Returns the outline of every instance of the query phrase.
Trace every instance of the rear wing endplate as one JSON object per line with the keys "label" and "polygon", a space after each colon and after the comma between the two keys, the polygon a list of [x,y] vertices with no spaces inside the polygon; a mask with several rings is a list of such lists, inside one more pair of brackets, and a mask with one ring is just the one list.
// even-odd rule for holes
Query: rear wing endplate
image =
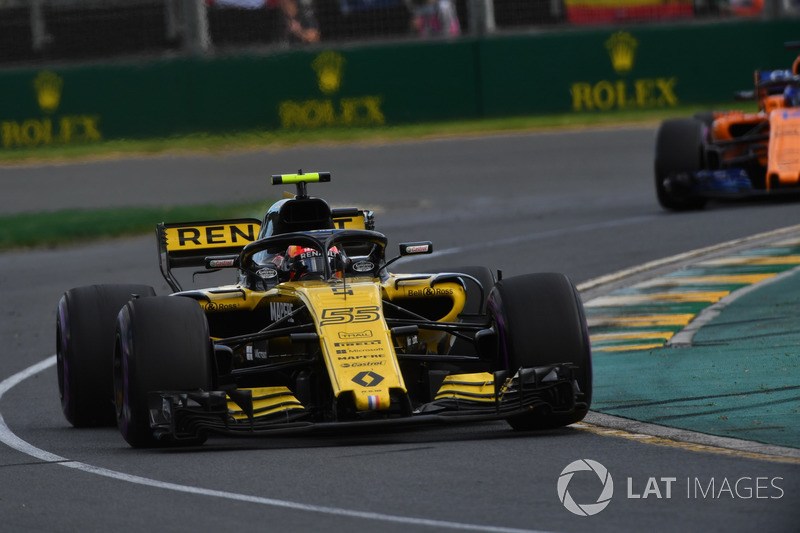
{"label": "rear wing endplate", "polygon": [[244,246],[256,240],[259,233],[261,222],[257,219],[242,218],[236,219],[199,222],[175,223],[158,223],[157,230],[160,268],[163,276],[175,292],[183,290],[172,272],[173,268],[205,267],[205,257],[212,255],[238,254]]}

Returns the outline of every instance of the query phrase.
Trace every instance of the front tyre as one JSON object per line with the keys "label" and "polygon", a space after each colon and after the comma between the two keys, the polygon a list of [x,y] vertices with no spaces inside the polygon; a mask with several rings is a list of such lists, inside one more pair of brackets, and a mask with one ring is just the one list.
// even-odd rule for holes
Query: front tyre
{"label": "front tyre", "polygon": [[205,435],[198,435],[194,439],[175,441],[156,439],[150,425],[148,393],[152,391],[189,391],[210,390],[212,386],[212,348],[207,321],[201,307],[195,300],[176,296],[162,296],[129,302],[121,309],[117,321],[116,346],[114,354],[114,394],[117,424],[124,439],[135,448],[153,447],[169,444],[196,445],[205,441]]}
{"label": "front tyre", "polygon": [[693,118],[679,118],[666,120],[662,122],[657,133],[656,142],[654,167],[656,195],[661,206],[670,210],[681,211],[702,209],[706,203],[706,198],[694,196],[686,189],[687,185],[681,185],[676,181],[679,174],[691,175],[704,168],[703,151],[708,127],[700,120]]}
{"label": "front tyre", "polygon": [[488,308],[499,337],[499,366],[513,373],[521,367],[525,368],[555,364],[571,363],[576,366],[575,378],[579,391],[576,400],[584,405],[571,413],[545,415],[533,412],[507,419],[509,423],[516,430],[546,429],[568,425],[582,420],[588,412],[592,395],[592,368],[590,344],[587,324],[581,300],[577,290],[566,275],[555,273],[535,273],[498,281],[490,295]]}
{"label": "front tyre", "polygon": [[96,285],[73,288],[67,291],[59,301],[57,311],[56,338],[57,370],[59,393],[63,412],[67,420],[75,427],[110,426],[115,423],[112,378],[112,367],[116,318],[119,311],[131,298],[155,296],[154,288],[144,285]]}

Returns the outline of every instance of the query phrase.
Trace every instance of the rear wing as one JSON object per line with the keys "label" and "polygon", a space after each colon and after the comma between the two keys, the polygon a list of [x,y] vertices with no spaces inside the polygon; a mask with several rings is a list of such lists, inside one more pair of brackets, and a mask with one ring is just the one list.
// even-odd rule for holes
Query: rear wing
{"label": "rear wing", "polygon": [[238,254],[244,246],[257,240],[261,223],[258,219],[237,219],[197,222],[175,223],[159,223],[156,230],[159,250],[160,269],[165,279],[176,293],[183,290],[172,272],[173,268],[205,267],[205,257],[212,255],[227,255]]}
{"label": "rear wing", "polygon": [[[206,258],[210,256],[233,255],[240,253],[244,246],[258,239],[262,221],[252,218],[241,218],[224,220],[193,222],[159,223],[156,230],[158,245],[160,270],[163,276],[174,292],[179,292],[183,290],[172,271],[176,268],[201,268],[206,272]],[[334,227],[338,229],[363,229],[374,230],[374,216],[372,211],[366,211],[355,208],[336,208],[331,210]]]}
{"label": "rear wing", "polygon": [[374,215],[373,211],[357,209],[358,208],[332,208],[331,213],[335,229],[355,229],[375,231]]}

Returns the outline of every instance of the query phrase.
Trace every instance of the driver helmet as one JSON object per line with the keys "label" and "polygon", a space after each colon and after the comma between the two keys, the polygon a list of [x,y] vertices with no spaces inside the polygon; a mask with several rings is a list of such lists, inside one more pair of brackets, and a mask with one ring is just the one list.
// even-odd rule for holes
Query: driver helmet
{"label": "driver helmet", "polygon": [[784,95],[784,105],[787,107],[800,107],[800,85],[796,82],[792,84],[787,86],[784,90],[783,97]]}
{"label": "driver helmet", "polygon": [[342,262],[333,259],[343,256],[335,245],[330,248],[326,257],[318,250],[308,247],[294,245],[287,248],[286,259],[286,267],[290,274],[290,280],[294,281],[304,279],[322,279],[325,272],[325,265],[328,264],[334,265],[333,270],[338,278],[341,276],[338,269],[334,266]]}

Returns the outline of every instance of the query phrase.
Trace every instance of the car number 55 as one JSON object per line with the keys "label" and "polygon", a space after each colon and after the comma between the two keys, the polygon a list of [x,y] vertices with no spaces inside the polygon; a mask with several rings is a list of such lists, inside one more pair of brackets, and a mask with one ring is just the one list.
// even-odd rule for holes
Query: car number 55
{"label": "car number 55", "polygon": [[324,309],[321,315],[320,325],[323,326],[334,324],[357,323],[362,323],[375,321],[379,320],[380,316],[379,307],[375,306],[362,306],[358,307],[329,308]]}

